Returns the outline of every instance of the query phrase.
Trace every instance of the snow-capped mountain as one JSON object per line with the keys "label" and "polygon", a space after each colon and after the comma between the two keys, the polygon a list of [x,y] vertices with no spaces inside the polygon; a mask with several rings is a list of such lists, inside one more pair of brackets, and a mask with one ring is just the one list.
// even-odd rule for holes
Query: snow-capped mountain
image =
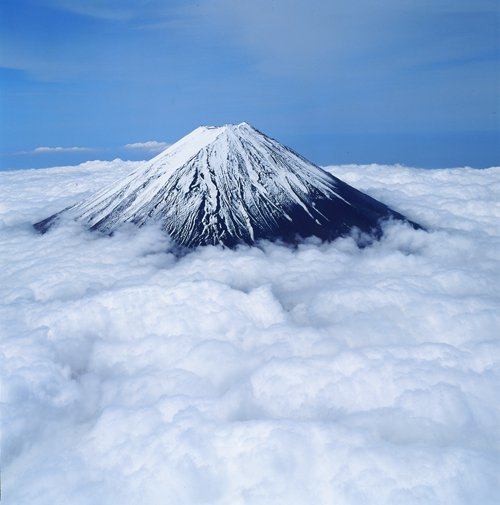
{"label": "snow-capped mountain", "polygon": [[133,223],[139,226],[151,221],[158,222],[177,244],[187,247],[211,244],[235,245],[239,243],[251,244],[260,239],[281,240],[295,243],[299,237],[317,236],[322,239],[329,240],[348,233],[354,226],[366,232],[380,233],[380,220],[387,218],[405,219],[402,215],[348,185],[246,123],[217,127],[199,127],[119,182],[34,225],[38,230],[44,232],[63,215],[84,223],[92,229],[110,233],[125,223]]}

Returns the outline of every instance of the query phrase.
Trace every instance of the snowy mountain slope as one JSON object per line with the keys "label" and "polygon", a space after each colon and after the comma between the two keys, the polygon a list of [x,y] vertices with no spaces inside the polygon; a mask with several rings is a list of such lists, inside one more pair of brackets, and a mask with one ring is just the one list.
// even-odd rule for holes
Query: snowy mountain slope
{"label": "snowy mountain slope", "polygon": [[150,221],[160,222],[162,227],[179,245],[188,247],[211,244],[235,245],[239,243],[251,244],[260,239],[296,241],[298,237],[316,236],[329,240],[348,233],[354,226],[366,232],[379,230],[379,220],[386,218],[405,219],[402,215],[344,183],[303,158],[291,150],[245,123],[217,127],[199,127],[118,183],[106,188],[87,199],[35,225],[41,231],[47,230],[61,214],[83,222],[92,229],[110,233],[126,222],[141,226]]}

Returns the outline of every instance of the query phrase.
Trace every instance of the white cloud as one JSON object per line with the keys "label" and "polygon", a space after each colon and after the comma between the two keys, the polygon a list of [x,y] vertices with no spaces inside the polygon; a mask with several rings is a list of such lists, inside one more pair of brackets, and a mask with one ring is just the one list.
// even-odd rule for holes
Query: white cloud
{"label": "white cloud", "polygon": [[145,142],[139,142],[127,144],[125,146],[126,149],[134,149],[151,151],[155,151],[159,152],[167,148],[170,144],[165,142],[153,141],[147,141]]}
{"label": "white cloud", "polygon": [[94,150],[92,148],[75,146],[71,147],[52,147],[40,146],[42,147],[37,147],[31,152],[41,154],[50,153],[57,153],[78,152],[86,152]]}
{"label": "white cloud", "polygon": [[109,238],[86,232],[70,222],[40,237],[29,225],[129,172],[136,164],[117,162],[90,163],[76,167],[0,173],[0,315],[2,334],[3,497],[7,503],[263,503],[478,503],[495,504],[500,483],[500,408],[497,399],[500,382],[500,252],[500,168],[429,170],[374,165],[331,167],[332,172],[429,227],[429,233],[390,223],[382,240],[362,250],[348,237],[329,244],[307,243],[295,249],[270,244],[231,251],[207,246],[179,259],[168,252],[168,240],[156,228],[126,229]]}

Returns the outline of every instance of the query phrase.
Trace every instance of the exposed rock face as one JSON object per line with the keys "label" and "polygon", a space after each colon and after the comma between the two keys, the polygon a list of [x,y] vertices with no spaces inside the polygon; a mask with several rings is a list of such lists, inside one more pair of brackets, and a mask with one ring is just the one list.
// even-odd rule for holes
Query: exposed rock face
{"label": "exposed rock face", "polygon": [[327,241],[348,233],[355,227],[366,232],[380,233],[380,220],[389,218],[406,219],[402,215],[350,186],[306,160],[290,149],[263,134],[246,123],[217,127],[199,127],[121,181],[72,206],[34,225],[40,231],[45,232],[62,214],[84,223],[91,229],[110,233],[125,223],[133,223],[139,226],[151,221],[158,222],[179,246],[190,247],[211,244],[221,244],[231,247],[241,243],[251,244],[261,239],[295,242],[302,237],[316,236]]}

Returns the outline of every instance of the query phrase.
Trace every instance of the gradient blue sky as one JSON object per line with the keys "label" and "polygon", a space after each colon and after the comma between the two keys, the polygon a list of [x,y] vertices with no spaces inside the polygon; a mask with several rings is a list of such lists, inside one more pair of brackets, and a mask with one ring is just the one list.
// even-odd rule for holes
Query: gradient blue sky
{"label": "gradient blue sky", "polygon": [[354,163],[398,163],[427,167],[468,165],[481,167],[499,164],[499,13],[497,0],[252,0],[173,0],[1,0],[0,11],[0,169],[49,166],[80,162],[87,159],[144,159],[153,156],[164,144],[140,148],[125,145],[153,141],[171,143],[201,124],[219,124],[247,121],[319,164]]}

